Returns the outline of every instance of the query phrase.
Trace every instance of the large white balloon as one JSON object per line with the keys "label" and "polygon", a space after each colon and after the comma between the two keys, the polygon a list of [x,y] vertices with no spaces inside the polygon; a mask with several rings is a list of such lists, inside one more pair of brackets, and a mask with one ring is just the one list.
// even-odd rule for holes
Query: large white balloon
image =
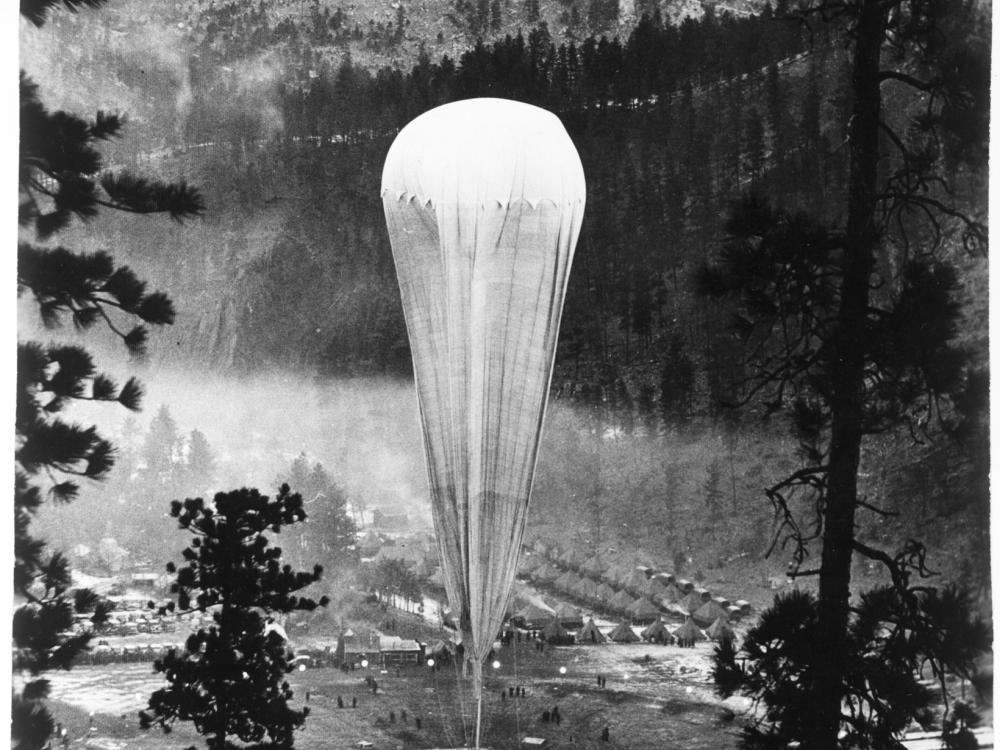
{"label": "large white balloon", "polygon": [[401,131],[389,150],[383,173],[382,195],[411,346],[434,516],[449,601],[457,611],[477,690],[481,689],[481,666],[500,628],[510,594],[523,533],[566,285],[585,205],[585,182],[578,154],[557,117],[541,108],[501,99],[473,99],[441,106],[416,118]]}

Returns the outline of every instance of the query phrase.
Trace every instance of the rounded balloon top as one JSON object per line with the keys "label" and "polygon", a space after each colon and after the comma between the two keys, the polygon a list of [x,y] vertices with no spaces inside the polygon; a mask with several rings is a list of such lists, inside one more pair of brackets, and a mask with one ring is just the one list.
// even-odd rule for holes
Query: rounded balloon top
{"label": "rounded balloon top", "polygon": [[523,199],[533,207],[543,199],[557,204],[582,203],[585,199],[584,173],[577,152],[559,119],[551,112],[525,103],[495,98],[477,98],[442,105],[417,117],[402,129],[390,148],[384,167],[381,192],[397,199],[406,197],[437,207],[444,203],[482,205],[494,201],[503,207]]}

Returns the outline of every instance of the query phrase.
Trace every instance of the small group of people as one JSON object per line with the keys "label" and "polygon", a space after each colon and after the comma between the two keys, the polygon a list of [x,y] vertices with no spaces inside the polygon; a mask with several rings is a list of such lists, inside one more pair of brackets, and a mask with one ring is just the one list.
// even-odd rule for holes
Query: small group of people
{"label": "small group of people", "polygon": [[[408,722],[408,715],[406,709],[400,709],[399,718],[404,725]],[[397,717],[395,711],[390,711],[388,716],[389,724],[395,724]],[[422,721],[420,717],[414,717],[415,728],[418,730],[422,729]]]}
{"label": "small group of people", "polygon": [[[342,697],[339,694],[337,697],[337,706],[341,709],[345,708],[345,703]],[[357,708],[357,700],[356,696],[352,696],[351,701],[351,708]],[[309,695],[307,692],[307,696]],[[308,702],[308,696],[307,699]]]}
{"label": "small group of people", "polygon": [[555,705],[551,711],[547,710],[543,711],[541,718],[542,722],[547,723],[551,721],[558,725],[561,724],[561,715],[559,711],[558,705]]}
{"label": "small group of people", "polygon": [[598,687],[602,688],[606,687],[606,677],[602,675],[598,675],[596,679]]}
{"label": "small group of people", "polygon": [[508,696],[512,698],[519,697],[523,697],[527,694],[525,687],[518,685],[520,686],[507,686],[506,691],[502,686],[499,692],[502,703]]}

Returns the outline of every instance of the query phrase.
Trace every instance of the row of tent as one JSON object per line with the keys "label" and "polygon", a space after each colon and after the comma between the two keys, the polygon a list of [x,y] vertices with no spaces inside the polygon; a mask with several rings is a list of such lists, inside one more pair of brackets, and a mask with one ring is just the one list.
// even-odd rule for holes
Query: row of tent
{"label": "row of tent", "polygon": [[588,619],[574,635],[562,625],[558,619],[554,618],[540,631],[540,637],[547,642],[556,645],[567,645],[572,643],[591,644],[601,644],[609,641],[617,643],[633,643],[643,641],[665,645],[679,643],[683,645],[691,645],[700,641],[713,640],[718,641],[735,639],[735,633],[727,618],[721,616],[703,632],[690,617],[672,631],[663,620],[658,618],[651,623],[637,635],[631,625],[622,620],[607,636],[599,630],[593,618]]}
{"label": "row of tent", "polygon": [[[573,644],[596,645],[611,643],[635,643],[644,642],[663,645],[689,645],[710,640],[718,642],[735,639],[735,632],[726,618],[720,617],[706,629],[699,628],[690,616],[680,625],[672,629],[661,619],[655,620],[637,634],[631,625],[623,620],[606,635],[599,629],[592,617],[577,628],[567,629],[556,617],[551,617],[539,631],[538,638],[552,645],[569,645]],[[442,639],[427,645],[426,656],[441,661],[455,656],[462,648],[449,639]]]}
{"label": "row of tent", "polygon": [[721,596],[713,597],[709,591],[683,579],[677,580],[670,573],[653,573],[647,576],[646,569],[634,568],[617,590],[606,580],[597,581],[570,570],[562,571],[539,555],[522,555],[518,573],[537,583],[551,587],[562,593],[596,608],[626,616],[639,624],[648,624],[659,618],[663,613],[680,618],[691,616],[700,627],[707,627],[721,616],[735,621],[751,611],[749,603],[743,600],[732,602]]}

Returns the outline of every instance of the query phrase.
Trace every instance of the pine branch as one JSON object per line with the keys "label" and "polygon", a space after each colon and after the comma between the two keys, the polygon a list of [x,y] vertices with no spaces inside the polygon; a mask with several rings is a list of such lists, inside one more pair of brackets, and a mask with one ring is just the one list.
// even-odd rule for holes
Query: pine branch
{"label": "pine branch", "polygon": [[134,176],[128,173],[108,173],[101,177],[101,186],[109,197],[109,201],[97,201],[102,205],[119,210],[142,214],[167,212],[175,221],[200,215],[204,210],[204,202],[197,190],[188,186],[184,180],[173,183],[168,183]]}
{"label": "pine branch", "polygon": [[936,92],[940,82],[938,81],[923,81],[903,72],[894,70],[882,70],[878,75],[880,82],[891,80],[901,82],[919,91],[932,94]]}
{"label": "pine branch", "polygon": [[104,5],[109,0],[20,0],[20,14],[31,23],[39,27],[43,25],[49,12],[55,8],[62,7],[74,13],[83,8],[96,9]]}

